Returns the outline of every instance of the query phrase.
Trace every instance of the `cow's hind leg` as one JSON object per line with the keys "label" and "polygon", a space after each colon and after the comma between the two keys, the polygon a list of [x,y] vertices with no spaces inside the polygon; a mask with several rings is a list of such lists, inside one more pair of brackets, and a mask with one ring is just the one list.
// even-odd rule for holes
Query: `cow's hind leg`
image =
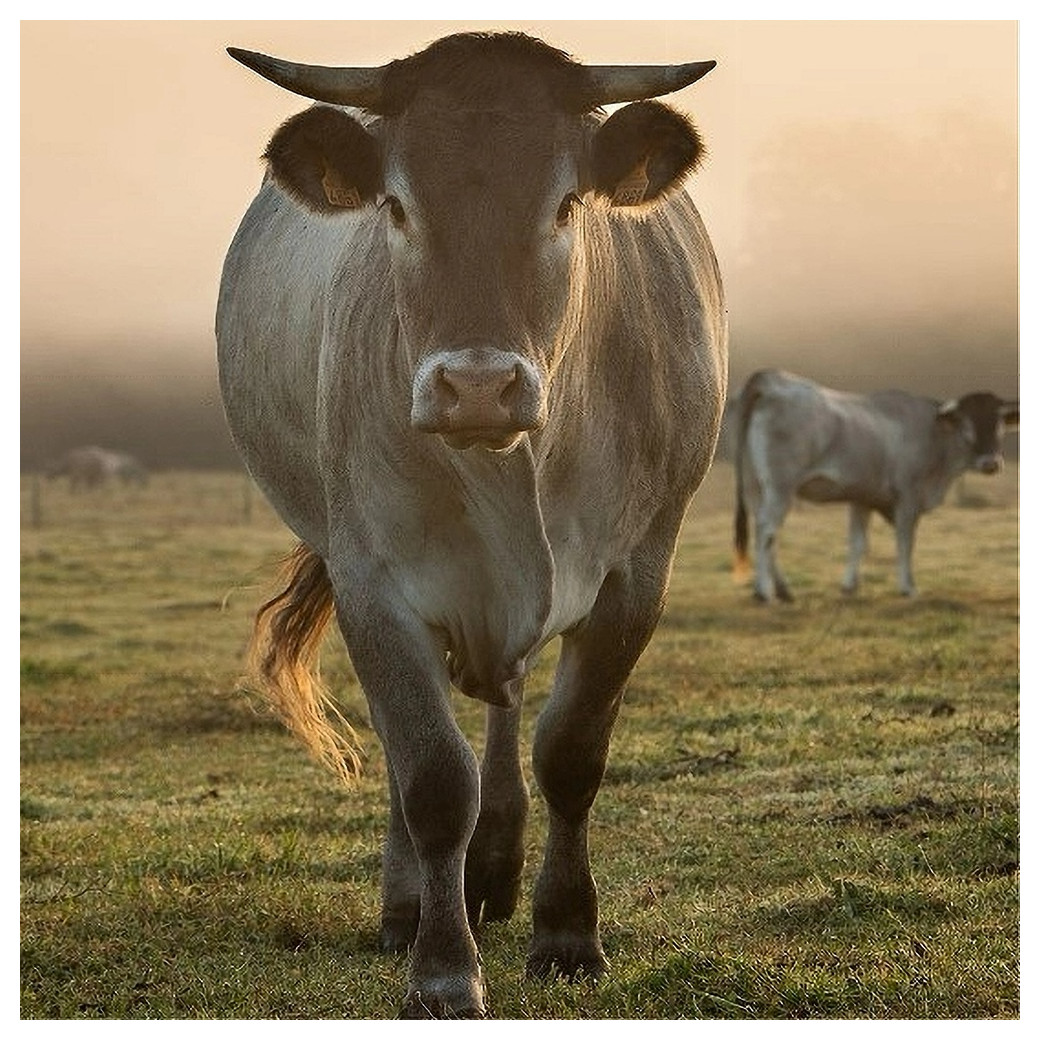
{"label": "cow's hind leg", "polygon": [[419,924],[420,912],[420,875],[415,850],[407,828],[399,790],[392,767],[388,761],[390,814],[387,835],[382,858],[382,910],[380,943],[384,952],[405,952],[414,943]]}
{"label": "cow's hind leg", "polygon": [[762,602],[770,602],[774,597],[788,603],[794,599],[779,567],[777,559],[777,541],[781,526],[790,506],[790,497],[772,489],[764,492],[756,511],[755,530],[755,567],[754,590],[755,597]]}
{"label": "cow's hind leg", "polygon": [[529,796],[519,757],[519,732],[521,709],[519,705],[514,708],[488,707],[485,749],[481,767],[481,800],[479,817],[467,854],[465,880],[467,909],[471,925],[510,917],[517,905],[524,862],[524,831],[528,814]]}
{"label": "cow's hind leg", "polygon": [[548,807],[549,829],[543,861],[534,894],[533,933],[528,959],[528,971],[533,974],[598,975],[607,966],[599,935],[597,891],[588,860],[588,816],[603,775],[610,736],[627,678],[656,626],[662,605],[674,540],[660,536],[653,545],[645,544],[626,568],[608,573],[589,617],[564,637],[553,690],[537,724],[534,747],[534,772]]}

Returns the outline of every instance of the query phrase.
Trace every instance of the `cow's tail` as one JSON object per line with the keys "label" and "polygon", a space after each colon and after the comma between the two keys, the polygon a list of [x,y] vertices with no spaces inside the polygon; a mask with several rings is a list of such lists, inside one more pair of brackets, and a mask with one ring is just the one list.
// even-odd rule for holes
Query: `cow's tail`
{"label": "cow's tail", "polygon": [[359,743],[354,731],[334,705],[320,679],[318,665],[320,644],[335,611],[332,588],[323,559],[301,542],[283,562],[284,589],[258,608],[248,655],[250,685],[288,729],[299,738],[315,758],[350,786],[360,773]]}
{"label": "cow's tail", "polygon": [[736,500],[734,524],[734,549],[732,575],[734,582],[741,583],[748,579],[751,569],[749,550],[749,524],[744,489],[745,448],[748,424],[756,402],[760,394],[763,373],[755,373],[746,382],[740,393],[736,410],[737,424],[735,450],[735,494]]}

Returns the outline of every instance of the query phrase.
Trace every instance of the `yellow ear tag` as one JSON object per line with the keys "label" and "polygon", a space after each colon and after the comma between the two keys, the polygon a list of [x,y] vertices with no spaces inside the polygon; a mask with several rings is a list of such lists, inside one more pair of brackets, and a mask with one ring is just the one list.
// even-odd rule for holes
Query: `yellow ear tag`
{"label": "yellow ear tag", "polygon": [[361,197],[356,187],[346,182],[341,176],[338,171],[326,164],[324,174],[322,178],[322,185],[329,203],[334,206],[350,209],[359,208],[361,204]]}
{"label": "yellow ear tag", "polygon": [[641,204],[644,200],[649,181],[647,170],[647,162],[645,158],[623,179],[617,185],[611,197],[612,204],[619,206],[632,206]]}

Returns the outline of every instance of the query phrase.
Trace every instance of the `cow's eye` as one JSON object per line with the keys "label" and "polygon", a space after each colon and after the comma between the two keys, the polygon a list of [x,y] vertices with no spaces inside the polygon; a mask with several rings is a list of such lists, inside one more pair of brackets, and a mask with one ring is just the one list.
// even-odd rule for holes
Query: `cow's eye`
{"label": "cow's eye", "polygon": [[382,205],[388,209],[392,221],[396,227],[401,228],[406,224],[406,214],[403,206],[398,198],[389,194],[384,199]]}
{"label": "cow's eye", "polygon": [[556,225],[559,227],[569,224],[572,219],[575,207],[583,204],[577,194],[570,192],[562,200],[558,208],[556,216]]}

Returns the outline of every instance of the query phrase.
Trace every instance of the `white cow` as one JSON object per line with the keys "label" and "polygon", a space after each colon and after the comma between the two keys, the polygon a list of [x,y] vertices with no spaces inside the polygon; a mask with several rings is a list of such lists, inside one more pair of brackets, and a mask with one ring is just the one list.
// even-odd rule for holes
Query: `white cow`
{"label": "white cow", "polygon": [[124,484],[145,485],[148,479],[148,471],[137,458],[125,452],[109,450],[94,446],[87,446],[71,450],[44,467],[44,474],[50,478],[64,476],[68,478],[71,490],[76,491],[98,487],[113,479],[118,479]]}
{"label": "white cow", "polygon": [[[530,971],[598,974],[605,966],[587,844],[588,822],[625,683],[660,617],[679,526],[710,463],[725,395],[726,327],[718,268],[707,234],[681,182],[702,154],[699,136],[684,116],[652,99],[700,79],[715,63],[654,67],[592,67],[519,33],[448,36],[409,58],[376,69],[316,68],[234,50],[232,55],[277,84],[322,102],[283,123],[266,148],[269,174],[239,228],[225,261],[217,314],[220,378],[229,425],[251,474],[301,541],[282,594],[260,611],[256,633],[262,685],[287,723],[336,769],[350,769],[351,759],[307,670],[323,627],[336,614],[388,762],[390,821],[383,863],[382,944],[411,954],[404,1015],[480,1016],[485,1008],[473,924],[511,915],[519,895],[528,795],[517,746],[524,677],[539,647],[563,634],[559,668],[534,739],[534,771],[548,807],[549,835],[533,901]],[[481,764],[452,718],[450,685],[488,704],[487,739]],[[607,118],[600,106],[632,100]]]}
{"label": "white cow", "polygon": [[1003,465],[1002,439],[1005,426],[1018,424],[1018,403],[1004,401],[990,393],[971,393],[946,403],[894,390],[863,395],[830,389],[784,371],[759,371],[747,380],[737,400],[735,563],[738,574],[748,570],[748,513],[755,521],[754,594],[762,601],[793,598],[776,560],[776,541],[782,523],[795,497],[813,502],[849,502],[849,554],[842,590],[851,594],[858,586],[860,561],[866,549],[868,517],[875,510],[896,528],[899,590],[907,596],[916,593],[910,563],[916,528],[922,514],[940,505],[952,481],[968,469],[987,474],[997,473]]}

